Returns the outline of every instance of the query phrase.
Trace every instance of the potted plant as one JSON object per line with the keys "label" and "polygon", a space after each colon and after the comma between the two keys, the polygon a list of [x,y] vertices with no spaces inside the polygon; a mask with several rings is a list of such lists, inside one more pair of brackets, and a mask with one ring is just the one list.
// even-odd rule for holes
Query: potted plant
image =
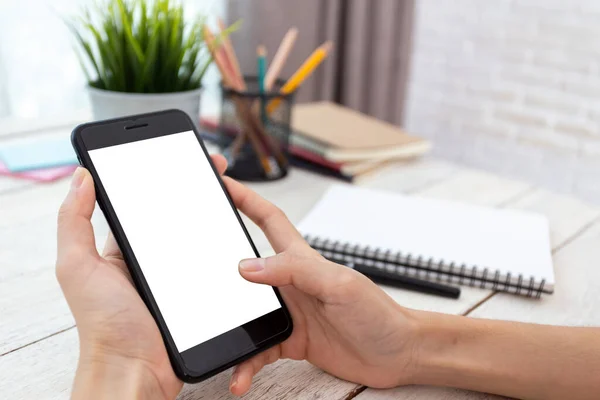
{"label": "potted plant", "polygon": [[[87,80],[94,119],[102,119],[172,108],[178,108],[189,114],[194,122],[198,121],[202,79],[212,60],[204,42],[203,29],[205,16],[189,20],[184,17],[184,7],[179,3],[167,0],[107,0],[91,9],[85,9],[82,16],[66,21],[75,36],[80,47],[78,55]],[[232,26],[221,33],[226,34],[236,28]]]}

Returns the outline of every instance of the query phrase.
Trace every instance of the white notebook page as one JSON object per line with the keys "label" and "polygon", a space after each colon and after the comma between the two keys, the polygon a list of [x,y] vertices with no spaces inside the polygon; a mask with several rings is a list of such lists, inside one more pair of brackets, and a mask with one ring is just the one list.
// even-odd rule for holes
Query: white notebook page
{"label": "white notebook page", "polygon": [[488,268],[490,272],[500,271],[500,277],[510,273],[512,278],[522,274],[524,280],[534,277],[537,282],[545,279],[545,287],[550,288],[554,287],[554,278],[549,233],[549,224],[546,216],[516,210],[496,209],[440,200],[405,196],[392,193],[354,187],[347,185],[334,185],[323,197],[298,226],[302,234],[396,252],[409,253],[414,257],[432,258],[436,262],[454,263],[460,265],[464,263],[469,267]]}

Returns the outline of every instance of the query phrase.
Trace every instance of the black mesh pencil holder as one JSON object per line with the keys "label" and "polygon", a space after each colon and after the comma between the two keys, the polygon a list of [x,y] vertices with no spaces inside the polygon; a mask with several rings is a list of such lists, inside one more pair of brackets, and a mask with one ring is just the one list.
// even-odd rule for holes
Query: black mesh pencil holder
{"label": "black mesh pencil holder", "polygon": [[254,77],[245,77],[247,91],[241,92],[222,86],[222,109],[219,127],[219,131],[227,137],[228,143],[223,152],[228,161],[228,168],[225,174],[238,180],[249,181],[267,181],[280,179],[287,175],[289,162],[288,148],[290,136],[290,124],[294,93],[286,94],[281,94],[280,90],[284,82],[276,81],[271,91],[261,94],[259,88],[258,79]]}

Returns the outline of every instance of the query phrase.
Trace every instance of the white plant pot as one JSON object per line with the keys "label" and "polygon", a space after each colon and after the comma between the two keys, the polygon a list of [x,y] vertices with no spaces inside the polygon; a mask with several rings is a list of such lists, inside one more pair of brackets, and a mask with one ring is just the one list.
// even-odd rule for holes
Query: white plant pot
{"label": "white plant pot", "polygon": [[179,109],[187,113],[195,124],[199,123],[200,101],[202,89],[181,92],[149,94],[143,93],[136,93],[118,92],[99,89],[87,86],[90,98],[93,114],[95,120],[101,120],[168,109]]}

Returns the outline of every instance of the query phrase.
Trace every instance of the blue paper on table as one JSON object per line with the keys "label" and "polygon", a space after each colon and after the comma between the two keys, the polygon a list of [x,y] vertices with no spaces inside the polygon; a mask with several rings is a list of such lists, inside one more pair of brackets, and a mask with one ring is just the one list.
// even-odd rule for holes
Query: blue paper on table
{"label": "blue paper on table", "polygon": [[38,141],[12,145],[4,147],[0,147],[0,159],[11,172],[19,172],[47,168],[78,164],[78,160],[70,142],[70,138],[66,138]]}

